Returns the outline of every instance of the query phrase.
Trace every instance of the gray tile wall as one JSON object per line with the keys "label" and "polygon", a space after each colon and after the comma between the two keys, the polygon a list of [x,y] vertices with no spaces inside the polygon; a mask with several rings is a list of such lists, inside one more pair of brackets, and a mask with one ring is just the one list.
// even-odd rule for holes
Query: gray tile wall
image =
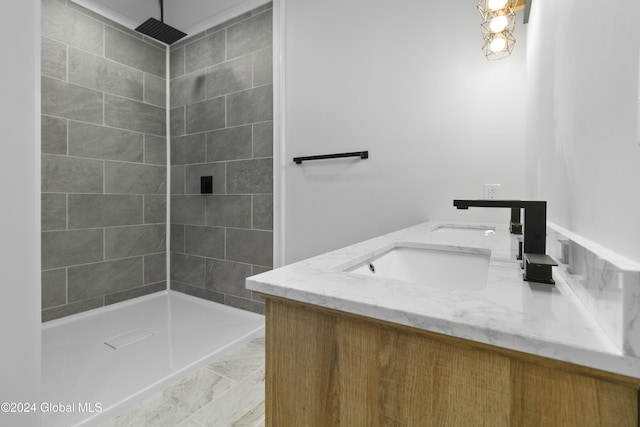
{"label": "gray tile wall", "polygon": [[165,106],[166,84],[166,49],[136,33],[69,1],[42,0],[42,313],[44,321],[80,312],[166,289],[166,119]]}
{"label": "gray tile wall", "polygon": [[[170,52],[171,136],[171,287],[175,290],[263,314],[265,305],[258,296],[245,289],[245,277],[269,270],[272,266],[273,228],[273,181],[272,158],[273,154],[272,61],[272,10],[270,4],[246,13],[191,38],[173,45]],[[200,176],[213,176],[213,195],[200,195]],[[54,134],[49,142],[53,150],[58,145]],[[52,214],[48,220],[53,223],[57,218]]]}

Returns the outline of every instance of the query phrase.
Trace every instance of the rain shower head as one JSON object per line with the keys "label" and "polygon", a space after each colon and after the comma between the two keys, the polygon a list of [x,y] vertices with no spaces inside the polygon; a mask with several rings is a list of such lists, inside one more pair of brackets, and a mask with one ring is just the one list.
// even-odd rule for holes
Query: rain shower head
{"label": "rain shower head", "polygon": [[163,14],[163,0],[159,0],[160,4],[160,10],[161,20],[159,21],[154,18],[150,18],[135,29],[137,31],[147,36],[151,37],[168,45],[170,45],[186,36],[187,34],[164,23]]}

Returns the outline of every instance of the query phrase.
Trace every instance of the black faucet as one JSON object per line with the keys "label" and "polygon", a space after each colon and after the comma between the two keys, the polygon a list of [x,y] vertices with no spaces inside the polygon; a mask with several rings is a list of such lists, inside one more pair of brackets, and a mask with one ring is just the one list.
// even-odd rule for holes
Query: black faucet
{"label": "black faucet", "polygon": [[[514,231],[514,219],[519,222],[519,216],[520,209],[524,209],[524,244],[523,251],[524,269],[523,280],[528,281],[554,284],[552,277],[552,266],[557,266],[556,262],[546,254],[546,201],[497,200],[454,200],[453,205],[459,209],[466,209],[473,207],[511,208],[511,224],[510,229],[513,234],[519,234]],[[518,211],[517,217],[513,211]]]}

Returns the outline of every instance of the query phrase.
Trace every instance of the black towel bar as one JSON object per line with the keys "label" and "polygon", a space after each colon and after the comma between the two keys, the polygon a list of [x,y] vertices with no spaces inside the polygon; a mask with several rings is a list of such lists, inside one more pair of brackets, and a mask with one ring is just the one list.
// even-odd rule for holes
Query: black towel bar
{"label": "black towel bar", "polygon": [[353,152],[343,153],[324,155],[308,156],[302,157],[294,157],[293,160],[296,164],[300,164],[304,161],[312,160],[331,159],[335,158],[354,157],[359,157],[362,159],[368,159],[368,151],[359,151],[357,152]]}

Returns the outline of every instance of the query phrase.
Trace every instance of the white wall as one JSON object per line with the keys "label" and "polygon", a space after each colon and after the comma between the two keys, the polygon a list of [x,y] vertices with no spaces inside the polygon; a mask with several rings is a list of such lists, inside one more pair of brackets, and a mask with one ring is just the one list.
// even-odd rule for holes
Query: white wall
{"label": "white wall", "polygon": [[528,91],[526,149],[526,185],[528,197],[548,200],[548,219],[607,248],[640,262],[640,147],[637,140],[638,67],[640,3],[636,0],[535,0],[532,5],[528,34]]}
{"label": "white wall", "polygon": [[[458,219],[508,222],[509,212],[493,209],[454,210],[452,203],[454,198],[482,198],[482,183],[501,183],[503,198],[522,198],[524,191],[524,151],[525,35],[520,14],[516,48],[513,55],[506,60],[490,62],[481,53],[480,17],[473,1],[432,2],[421,0],[407,0],[399,3],[364,0],[338,1],[280,0],[284,20],[283,95],[285,117],[282,174],[284,263],[288,263],[429,219]],[[310,162],[297,167],[292,161],[293,156],[323,154],[369,149],[370,160]]]}
{"label": "white wall", "polygon": [[[0,221],[3,225],[2,230],[0,261],[0,344],[0,402],[37,402],[40,367],[40,234],[39,113],[40,85],[39,81],[40,27],[40,0],[23,0],[3,3],[3,11],[0,15],[0,39],[4,40],[3,47],[3,65],[0,72],[0,130],[3,154],[0,158],[0,193],[2,197],[2,208],[0,212]],[[0,412],[0,425],[23,426],[37,426],[35,418],[29,414],[5,414]]]}

